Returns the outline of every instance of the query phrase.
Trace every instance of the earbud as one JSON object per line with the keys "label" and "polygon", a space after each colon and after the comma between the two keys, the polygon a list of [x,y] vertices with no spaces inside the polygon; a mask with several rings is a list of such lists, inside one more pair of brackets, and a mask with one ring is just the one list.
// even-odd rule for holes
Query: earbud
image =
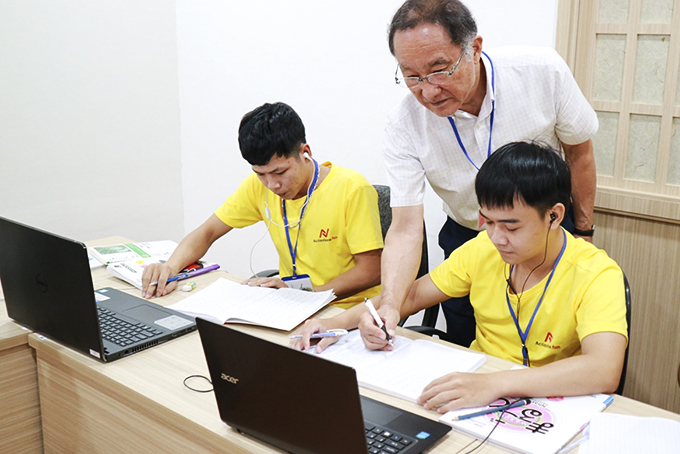
{"label": "earbud", "polygon": [[310,161],[312,161],[312,160],[308,152],[304,152],[303,155],[304,158]]}
{"label": "earbud", "polygon": [[556,216],[555,213],[550,213],[550,223],[554,222],[556,220]]}

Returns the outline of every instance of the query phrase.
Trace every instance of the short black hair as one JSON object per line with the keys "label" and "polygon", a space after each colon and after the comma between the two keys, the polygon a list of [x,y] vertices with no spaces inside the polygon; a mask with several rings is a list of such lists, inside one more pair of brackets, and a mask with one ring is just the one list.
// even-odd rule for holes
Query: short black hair
{"label": "short black hair", "polygon": [[539,214],[543,217],[549,209],[557,203],[562,203],[567,210],[570,206],[571,194],[571,179],[569,167],[556,150],[547,145],[529,141],[509,143],[497,149],[482,165],[476,177],[475,189],[479,205],[491,208],[513,208],[515,201],[519,201],[538,210]]}
{"label": "short black hair", "polygon": [[453,44],[464,49],[477,34],[477,25],[469,9],[461,2],[457,0],[407,0],[396,12],[390,24],[388,34],[388,42],[390,51],[394,56],[394,36],[397,31],[410,30],[423,23],[430,23],[442,26],[447,32]]}
{"label": "short black hair", "polygon": [[295,111],[288,105],[281,102],[271,104],[266,103],[243,116],[239,126],[238,139],[242,157],[252,165],[262,166],[267,164],[273,156],[288,157],[295,155],[299,150],[300,146],[306,143],[305,129],[301,119]]}

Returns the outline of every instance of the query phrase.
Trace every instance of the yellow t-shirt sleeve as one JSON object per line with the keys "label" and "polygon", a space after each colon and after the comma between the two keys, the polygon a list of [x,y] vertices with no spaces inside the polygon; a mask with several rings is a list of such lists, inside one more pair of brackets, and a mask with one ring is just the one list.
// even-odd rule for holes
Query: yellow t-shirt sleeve
{"label": "yellow t-shirt sleeve", "polygon": [[366,182],[365,184],[353,189],[348,195],[349,199],[345,205],[346,216],[347,241],[351,253],[355,254],[384,248],[378,206],[378,197],[375,188]]}
{"label": "yellow t-shirt sleeve", "polygon": [[254,173],[248,176],[239,186],[235,192],[226,200],[224,204],[215,211],[215,215],[224,223],[234,228],[242,228],[253,224],[264,219],[265,207],[265,195],[263,189],[264,187]]}
{"label": "yellow t-shirt sleeve", "polygon": [[470,290],[477,259],[477,254],[473,254],[475,244],[479,243],[478,236],[452,252],[452,254],[442,263],[429,273],[430,277],[437,288],[450,297],[462,297],[470,293]]}
{"label": "yellow t-shirt sleeve", "polygon": [[601,332],[613,332],[621,334],[627,338],[626,305],[621,303],[625,300],[625,294],[622,270],[612,261],[610,265],[602,269],[585,289],[580,304],[576,311],[577,331],[578,337],[581,341],[588,335]]}

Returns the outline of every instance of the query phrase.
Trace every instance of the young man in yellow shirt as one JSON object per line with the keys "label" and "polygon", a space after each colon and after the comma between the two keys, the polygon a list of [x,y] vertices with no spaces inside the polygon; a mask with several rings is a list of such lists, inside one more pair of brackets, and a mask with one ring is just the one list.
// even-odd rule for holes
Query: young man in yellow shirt
{"label": "young man in yellow shirt", "polygon": [[[247,281],[249,285],[281,288],[287,285],[309,288],[319,291],[333,289],[340,305],[347,307],[379,293],[380,259],[383,245],[376,191],[360,173],[327,162],[320,164],[312,158],[312,150],[306,142],[304,125],[295,111],[285,103],[263,104],[244,116],[239,127],[239,144],[243,158],[251,164],[253,172],[212,216],[183,239],[166,264],[146,267],[143,277],[143,297],[162,296],[176,289],[176,282],[166,284],[166,280],[203,256],[215,241],[233,229],[264,221],[279,255],[279,270],[281,278],[258,278]],[[149,285],[158,280],[158,286]]]}
{"label": "young man in yellow shirt", "polygon": [[[470,348],[526,365],[530,368],[485,374],[452,373],[434,381],[424,389],[419,401],[425,408],[445,412],[456,408],[487,405],[502,396],[528,396],[579,395],[615,391],[620,377],[627,341],[623,274],[617,264],[603,251],[582,239],[576,239],[559,225],[570,202],[571,180],[568,166],[555,151],[534,143],[516,142],[500,147],[481,167],[474,184],[481,216],[487,229],[453,252],[442,264],[412,285],[406,300],[399,310],[388,304],[378,308],[383,320],[392,322],[448,299],[469,293],[477,324],[476,337]],[[333,328],[360,328],[364,342],[369,349],[391,349],[383,332],[363,307],[357,307],[331,319],[307,321],[302,330],[303,339],[293,345],[297,348],[310,348],[309,334]],[[336,339],[326,337],[315,347],[320,351]],[[373,300],[375,306],[381,305],[379,297]]]}

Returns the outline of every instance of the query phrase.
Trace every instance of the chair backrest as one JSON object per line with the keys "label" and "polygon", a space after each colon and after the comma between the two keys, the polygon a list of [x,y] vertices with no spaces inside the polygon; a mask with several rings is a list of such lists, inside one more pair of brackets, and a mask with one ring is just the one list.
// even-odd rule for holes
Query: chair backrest
{"label": "chair backrest", "polygon": [[[617,389],[616,394],[622,395],[625,383],[626,373],[627,371],[628,357],[630,345],[631,321],[631,293],[629,283],[624,273],[623,279],[624,283],[625,298],[626,310],[626,315],[628,338],[628,344],[625,351],[624,360],[620,381]],[[679,382],[680,380],[680,374],[679,376]]]}
{"label": "chair backrest", "polygon": [[[392,218],[392,212],[390,204],[390,187],[385,185],[374,185],[378,195],[378,202],[383,239],[384,239],[391,224]],[[426,275],[429,271],[429,261],[427,243],[427,236],[425,224],[423,221],[423,239],[421,259],[420,265],[417,274],[416,279]],[[429,308],[424,311],[422,325],[430,327],[435,327],[439,309],[439,304]],[[402,327],[406,319],[404,319],[398,324]]]}

